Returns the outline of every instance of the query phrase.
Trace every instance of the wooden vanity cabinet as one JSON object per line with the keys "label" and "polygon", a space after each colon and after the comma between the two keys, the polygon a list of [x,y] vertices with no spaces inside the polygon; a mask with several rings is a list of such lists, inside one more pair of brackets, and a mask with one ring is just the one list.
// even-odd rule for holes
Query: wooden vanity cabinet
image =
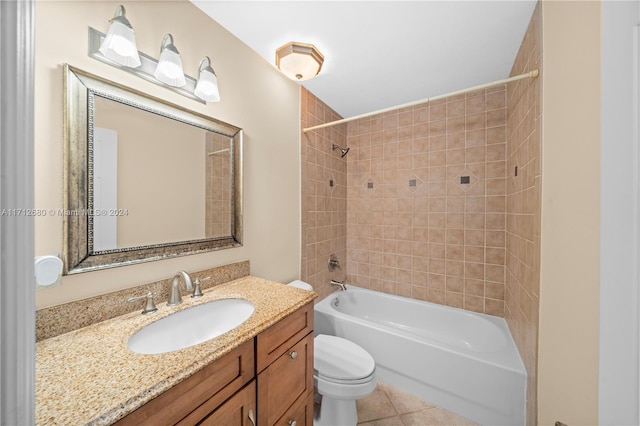
{"label": "wooden vanity cabinet", "polygon": [[156,426],[163,425],[196,425],[214,411],[230,397],[255,377],[255,361],[254,340],[251,339],[229,353],[155,398],[115,423],[119,426],[150,425]]}
{"label": "wooden vanity cabinet", "polygon": [[288,426],[313,426],[313,303],[311,302],[232,351],[115,423],[119,426],[140,425],[166,425],[265,426],[279,425]]}
{"label": "wooden vanity cabinet", "polygon": [[256,400],[256,392],[255,379],[247,386],[237,393],[211,414],[205,418],[202,422],[198,423],[199,426],[255,426]]}
{"label": "wooden vanity cabinet", "polygon": [[257,336],[256,343],[256,351],[258,399],[258,426],[282,425],[291,426],[313,425],[313,303],[310,303]]}

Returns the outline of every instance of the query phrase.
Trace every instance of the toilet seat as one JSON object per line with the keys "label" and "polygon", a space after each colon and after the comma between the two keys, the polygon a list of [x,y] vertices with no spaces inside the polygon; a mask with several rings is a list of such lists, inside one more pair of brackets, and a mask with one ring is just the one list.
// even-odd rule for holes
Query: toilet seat
{"label": "toilet seat", "polygon": [[319,334],[314,340],[314,374],[323,379],[334,383],[353,384],[364,383],[371,380],[371,376],[375,374],[375,361],[368,352],[356,344],[348,340],[335,336]]}
{"label": "toilet seat", "polygon": [[337,379],[329,377],[323,376],[325,375],[320,374],[314,369],[315,376],[319,379],[336,384],[349,385],[355,385],[360,384],[367,383],[372,380],[375,376],[375,371],[370,375],[366,377],[358,379]]}

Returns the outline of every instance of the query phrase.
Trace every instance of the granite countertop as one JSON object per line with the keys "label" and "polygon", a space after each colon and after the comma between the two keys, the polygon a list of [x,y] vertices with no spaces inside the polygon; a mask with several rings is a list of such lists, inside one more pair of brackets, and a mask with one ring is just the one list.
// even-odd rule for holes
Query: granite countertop
{"label": "granite countertop", "polygon": [[[37,343],[36,366],[36,425],[107,425],[113,423],[247,341],[296,310],[310,302],[318,295],[314,293],[259,278],[248,276],[215,287],[204,292],[204,296],[195,300],[185,296],[181,305],[173,307],[167,306],[165,302],[157,304],[158,312],[145,316],[138,311],[54,337]],[[131,352],[127,347],[127,340],[144,326],[185,308],[214,300],[228,298],[243,298],[255,304],[255,311],[249,319],[238,327],[213,339],[191,347],[163,354],[144,355]]]}

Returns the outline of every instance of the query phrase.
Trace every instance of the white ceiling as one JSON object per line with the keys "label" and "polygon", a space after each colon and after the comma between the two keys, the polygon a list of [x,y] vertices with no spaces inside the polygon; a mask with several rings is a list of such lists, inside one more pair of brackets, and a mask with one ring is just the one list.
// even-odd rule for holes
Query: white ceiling
{"label": "white ceiling", "polygon": [[275,49],[291,40],[313,44],[326,56],[323,68],[318,76],[301,84],[342,116],[348,117],[430,97],[508,77],[535,5],[533,0],[488,1],[235,1],[191,0],[197,6],[272,64],[275,64]]}

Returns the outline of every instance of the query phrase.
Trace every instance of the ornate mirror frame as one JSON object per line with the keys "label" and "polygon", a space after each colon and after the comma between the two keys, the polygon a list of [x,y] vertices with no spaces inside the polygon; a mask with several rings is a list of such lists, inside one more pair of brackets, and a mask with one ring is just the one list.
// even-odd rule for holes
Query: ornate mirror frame
{"label": "ornate mirror frame", "polygon": [[[64,64],[64,138],[65,142],[64,153],[65,162],[64,177],[64,274],[67,275],[158,260],[216,250],[242,246],[242,207],[242,129],[101,78]],[[96,95],[109,99],[230,138],[231,186],[231,236],[183,241],[99,251],[93,249],[93,216],[81,213],[93,211],[93,186],[92,182],[93,168],[93,102]]]}

